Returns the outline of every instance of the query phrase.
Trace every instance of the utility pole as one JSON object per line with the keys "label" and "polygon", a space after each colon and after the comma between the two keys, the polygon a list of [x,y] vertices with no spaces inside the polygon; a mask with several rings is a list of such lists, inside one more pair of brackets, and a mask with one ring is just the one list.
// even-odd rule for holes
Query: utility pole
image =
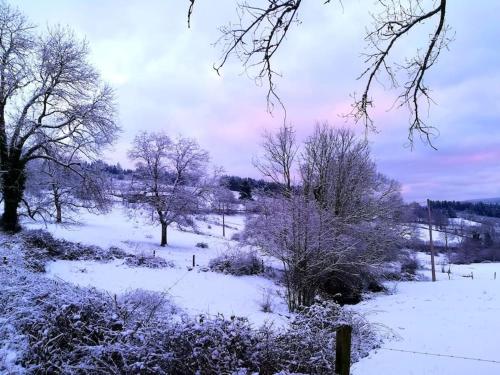
{"label": "utility pole", "polygon": [[429,226],[430,249],[431,255],[431,263],[432,281],[435,282],[436,280],[435,265],[434,254],[434,250],[432,234],[432,225],[431,210],[431,206],[430,199],[427,199],[428,216]]}

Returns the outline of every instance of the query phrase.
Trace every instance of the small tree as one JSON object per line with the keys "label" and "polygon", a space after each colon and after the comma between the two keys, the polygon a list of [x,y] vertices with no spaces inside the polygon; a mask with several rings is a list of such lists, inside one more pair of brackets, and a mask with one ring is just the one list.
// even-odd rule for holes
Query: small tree
{"label": "small tree", "polygon": [[251,244],[256,245],[268,254],[282,261],[290,309],[293,310],[302,305],[310,305],[319,292],[332,296],[343,294],[341,300],[353,299],[346,294],[352,294],[359,299],[360,291],[373,281],[378,279],[377,270],[382,262],[394,258],[396,249],[401,245],[403,227],[399,224],[402,202],[397,182],[377,172],[366,142],[357,140],[351,131],[344,129],[335,129],[325,124],[317,127],[312,136],[307,139],[300,162],[301,182],[290,194],[258,198],[256,214],[248,220],[245,230],[245,238]]}
{"label": "small tree", "polygon": [[82,161],[74,160],[71,169],[65,167],[50,160],[45,160],[32,164],[28,169],[28,187],[26,197],[23,201],[28,215],[32,218],[38,216],[45,220],[49,217],[55,218],[55,223],[60,223],[64,220],[77,221],[76,217],[82,209],[95,213],[104,213],[109,211],[112,205],[110,194],[111,188],[110,181],[106,176],[100,163],[87,163]]}
{"label": "small tree", "polygon": [[210,187],[206,172],[209,157],[207,152],[201,149],[195,140],[180,137],[173,142],[165,133],[152,133],[142,132],[135,137],[132,148],[128,154],[129,158],[136,162],[137,169],[136,174],[130,185],[131,192],[138,204],[151,211],[149,216],[153,222],[161,224],[161,246],[167,246],[167,227],[173,223],[183,226],[194,226],[192,214],[199,211],[201,199],[206,197]]}

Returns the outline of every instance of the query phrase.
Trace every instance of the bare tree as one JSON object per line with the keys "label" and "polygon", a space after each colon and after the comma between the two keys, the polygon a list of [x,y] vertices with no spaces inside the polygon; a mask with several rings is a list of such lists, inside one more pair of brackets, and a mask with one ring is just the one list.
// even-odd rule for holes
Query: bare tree
{"label": "bare tree", "polygon": [[245,236],[250,244],[258,246],[265,253],[277,259],[282,262],[284,271],[284,280],[287,292],[288,307],[292,312],[301,306],[312,304],[319,288],[320,281],[333,264],[329,262],[334,249],[338,244],[334,242],[335,235],[325,229],[332,226],[325,223],[333,217],[324,217],[325,211],[314,201],[301,196],[293,196],[289,198],[276,197],[258,201],[262,206],[261,214],[249,219],[245,228]]}
{"label": "bare tree", "polygon": [[254,164],[261,173],[272,181],[283,186],[285,196],[290,196],[292,189],[292,178],[294,162],[298,149],[295,138],[295,132],[292,126],[284,125],[275,133],[266,132],[263,137],[264,139],[262,144],[263,154],[260,158],[256,160]]}
{"label": "bare tree", "polygon": [[[409,138],[411,142],[415,131],[422,135],[430,142],[432,128],[423,121],[422,101],[432,102],[424,79],[427,73],[435,64],[442,50],[446,48],[450,41],[448,34],[449,28],[446,22],[447,0],[435,0],[427,2],[423,0],[389,0],[376,2],[380,10],[373,14],[373,27],[367,31],[366,40],[370,51],[365,54],[366,69],[359,77],[367,80],[360,97],[354,96],[352,116],[358,121],[362,121],[367,129],[373,129],[373,122],[370,116],[370,109],[373,105],[371,94],[374,83],[379,75],[386,73],[393,88],[401,88],[398,98],[399,105],[408,107],[410,114]],[[292,26],[300,24],[299,11],[306,2],[299,0],[247,0],[238,3],[238,20],[221,28],[222,58],[213,68],[219,73],[231,56],[235,55],[258,83],[267,82],[267,90],[268,109],[272,110],[275,101],[283,105],[277,92],[275,78],[279,75],[273,65],[275,56],[285,40]],[[394,63],[388,58],[403,41],[406,36],[417,33],[417,29],[427,23],[433,23],[431,35],[423,48],[415,48],[414,56],[407,56],[405,63]],[[191,20],[196,0],[190,0],[188,15],[188,26]],[[400,71],[405,77],[402,85],[397,77]],[[332,1],[326,0],[324,6],[329,6]]]}
{"label": "bare tree", "polygon": [[375,164],[371,159],[368,143],[364,140],[358,140],[352,130],[345,128],[335,128],[326,123],[317,125],[312,135],[306,140],[301,159],[301,167],[303,184],[306,195],[311,195],[322,205],[330,210],[345,222],[358,222],[389,214],[384,208],[388,202],[400,202],[398,198],[400,187],[395,181],[377,173]]}
{"label": "bare tree", "polygon": [[130,159],[137,163],[137,173],[131,184],[131,194],[137,202],[152,211],[150,217],[153,222],[161,224],[161,246],[167,246],[167,227],[173,223],[183,226],[193,226],[192,214],[198,212],[201,199],[205,198],[210,188],[206,174],[206,170],[208,162],[208,153],[200,148],[196,141],[188,138],[179,138],[173,142],[165,133],[150,133],[142,132],[135,137],[132,148],[128,154]]}
{"label": "bare tree", "polygon": [[78,216],[83,209],[93,213],[104,213],[109,211],[112,205],[110,193],[111,189],[110,181],[103,172],[99,162],[87,163],[80,160],[74,160],[71,170],[50,160],[41,160],[31,163],[27,170],[27,190],[22,202],[28,216],[34,219],[38,216],[45,221],[54,217],[56,223],[63,223],[63,217],[65,221],[78,222]]}
{"label": "bare tree", "polygon": [[88,49],[85,42],[77,40],[70,30],[60,27],[51,28],[45,34],[37,35],[34,28],[20,12],[2,2],[0,9],[0,162],[4,208],[1,223],[4,230],[13,231],[18,230],[18,207],[23,198],[26,181],[26,166],[34,160],[41,159],[48,160],[71,169],[73,165],[70,161],[58,159],[58,155],[71,155],[90,160],[100,153],[103,147],[114,140],[118,129],[114,121],[115,108],[113,93],[110,87],[101,82],[99,75],[88,61]]}
{"label": "bare tree", "polygon": [[[382,262],[395,258],[397,249],[402,245],[404,228],[399,221],[402,214],[402,202],[399,183],[377,172],[370,155],[368,144],[357,139],[349,129],[336,129],[326,124],[317,126],[312,136],[307,139],[300,162],[302,180],[298,185],[303,189],[294,189],[289,196],[263,197],[256,201],[259,207],[256,215],[247,221],[245,237],[248,242],[259,247],[266,253],[282,261],[290,309],[295,310],[298,306],[311,304],[318,293],[324,293],[333,296],[339,293],[359,294],[366,285],[379,277],[377,273]],[[349,296],[343,295],[343,299],[348,301]]]}
{"label": "bare tree", "polygon": [[333,296],[345,289],[339,289],[340,284],[346,289],[357,290],[363,288],[363,283],[373,277],[381,264],[391,256],[390,251],[394,249],[398,236],[390,227],[380,222],[374,223],[361,223],[357,225],[346,226],[341,223],[339,218],[323,207],[315,200],[303,195],[293,195],[289,198],[283,197],[268,198],[258,201],[262,206],[261,213],[248,219],[244,234],[245,240],[250,244],[258,247],[266,254],[278,259],[282,262],[289,309],[294,312],[298,307],[311,305],[320,292]]}

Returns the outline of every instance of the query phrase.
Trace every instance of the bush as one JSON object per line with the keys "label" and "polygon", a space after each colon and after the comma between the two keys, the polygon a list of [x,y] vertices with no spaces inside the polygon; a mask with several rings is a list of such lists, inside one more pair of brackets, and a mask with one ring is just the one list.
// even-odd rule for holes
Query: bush
{"label": "bush", "polygon": [[[0,280],[4,288],[0,298],[0,320],[8,316],[19,334],[17,351],[20,356],[18,363],[29,373],[74,373],[78,373],[167,374],[272,374],[279,372],[313,374],[332,374],[335,355],[335,334],[337,326],[347,323],[353,326],[352,360],[356,361],[378,344],[377,338],[367,323],[360,317],[330,302],[320,302],[299,312],[291,322],[288,329],[276,331],[267,325],[255,330],[246,318],[234,317],[226,319],[222,316],[190,318],[172,305],[161,293],[134,291],[118,297],[53,281],[14,269],[10,272],[0,269]],[[15,337],[8,335],[4,324],[0,329],[0,347],[4,344],[2,340],[7,339],[11,344],[17,342]]]}
{"label": "bush", "polygon": [[0,249],[0,255],[7,254],[10,260],[8,265],[0,268],[0,353],[6,348],[17,355],[16,360],[9,363],[0,355],[0,372],[12,373],[127,374],[249,374],[256,373],[267,375],[278,373],[331,374],[335,356],[335,330],[341,324],[351,324],[353,328],[352,360],[356,361],[379,343],[369,325],[359,316],[345,310],[333,303],[319,301],[314,305],[299,311],[286,329],[275,330],[267,324],[255,330],[246,318],[215,316],[189,317],[170,303],[164,294],[139,290],[116,296],[51,280],[24,269],[14,243]]}
{"label": "bush", "polygon": [[175,267],[172,262],[159,257],[148,256],[144,254],[135,255],[127,253],[123,250],[117,247],[111,247],[105,250],[97,246],[82,244],[54,238],[49,232],[41,230],[29,230],[21,233],[21,237],[25,243],[24,250],[24,257],[27,268],[36,272],[45,272],[45,262],[56,259],[69,260],[85,260],[108,261],[115,259],[125,259],[125,264],[132,267],[164,268],[169,267]]}
{"label": "bush", "polygon": [[471,239],[466,239],[459,247],[455,248],[450,258],[450,262],[457,264],[461,264],[480,263],[485,261],[496,262],[500,261],[500,245],[496,243],[491,244],[490,246],[486,246],[481,243],[477,240]]}
{"label": "bush", "polygon": [[270,289],[267,289],[263,290],[262,300],[260,301],[260,305],[261,311],[266,313],[270,313],[273,311],[273,307],[272,290]]}
{"label": "bush", "polygon": [[54,238],[49,232],[42,230],[29,230],[21,232],[20,235],[25,244],[25,259],[27,263],[32,269],[36,270],[40,269],[41,262],[45,263],[46,261],[55,259],[72,260],[110,260],[118,258],[122,259],[128,256],[126,252],[116,247],[112,247],[106,250],[94,245],[87,245]]}
{"label": "bush", "polygon": [[415,276],[417,270],[422,267],[421,266],[419,261],[415,254],[414,253],[412,254],[408,254],[402,257],[401,262],[401,272],[403,275],[408,275]]}
{"label": "bush", "polygon": [[150,256],[143,254],[138,255],[134,256],[131,255],[126,257],[125,264],[132,267],[143,267],[155,269],[162,268],[170,268],[174,267],[173,262],[164,259],[160,257]]}
{"label": "bush", "polygon": [[264,272],[262,259],[258,257],[256,252],[247,252],[239,250],[231,250],[209,261],[209,266],[210,270],[217,272],[235,275],[237,276],[246,275],[255,275]]}

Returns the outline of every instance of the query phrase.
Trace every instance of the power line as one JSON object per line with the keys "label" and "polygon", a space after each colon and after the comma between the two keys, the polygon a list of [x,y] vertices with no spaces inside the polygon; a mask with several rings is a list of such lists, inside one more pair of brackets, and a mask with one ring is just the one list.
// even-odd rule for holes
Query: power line
{"label": "power line", "polygon": [[401,349],[389,348],[387,348],[382,347],[378,349],[408,353],[423,355],[431,356],[444,357],[459,359],[467,360],[471,360],[475,361],[493,363],[500,364],[500,360],[494,360],[469,357],[452,355],[442,354],[424,352],[405,350]]}

